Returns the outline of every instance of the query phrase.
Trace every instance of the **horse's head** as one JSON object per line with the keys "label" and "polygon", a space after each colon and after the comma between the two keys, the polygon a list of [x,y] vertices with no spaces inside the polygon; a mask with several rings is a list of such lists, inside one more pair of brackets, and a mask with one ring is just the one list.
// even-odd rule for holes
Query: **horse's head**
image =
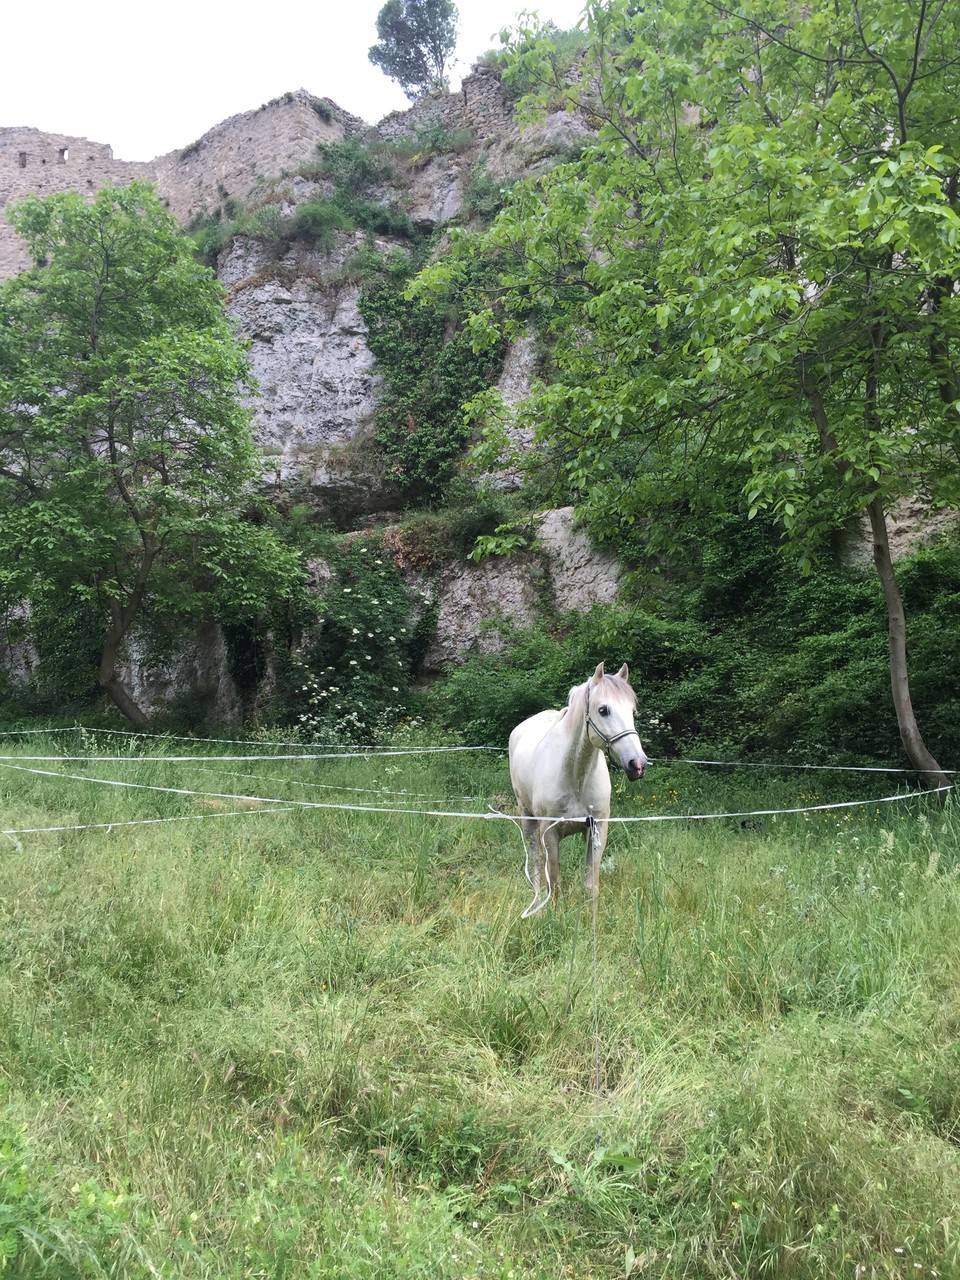
{"label": "horse's head", "polygon": [[588,737],[602,750],[606,750],[611,759],[634,781],[642,777],[648,762],[634,724],[636,697],[628,679],[629,671],[625,662],[615,676],[605,675],[602,661],[586,685],[586,717]]}

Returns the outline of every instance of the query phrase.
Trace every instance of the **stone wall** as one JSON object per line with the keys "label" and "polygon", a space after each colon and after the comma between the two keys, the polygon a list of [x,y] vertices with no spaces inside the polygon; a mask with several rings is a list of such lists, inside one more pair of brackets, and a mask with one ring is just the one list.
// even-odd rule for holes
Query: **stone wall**
{"label": "stone wall", "polygon": [[367,129],[365,123],[326,99],[318,99],[302,88],[250,112],[240,113],[216,125],[196,141],[151,162],[154,180],[174,216],[183,224],[197,213],[220,206],[230,196],[243,200],[260,177],[276,176],[317,156],[317,143],[339,140],[347,134]]}
{"label": "stone wall", "polygon": [[511,110],[504,96],[500,76],[496,68],[484,66],[477,68],[463,80],[459,93],[434,92],[416,101],[407,110],[393,112],[379,122],[374,131],[384,139],[412,137],[435,128],[449,129],[472,128],[482,135],[500,130],[511,122]]}
{"label": "stone wall", "polygon": [[500,130],[512,122],[512,109],[505,96],[499,71],[495,67],[482,66],[475,68],[470,76],[464,78],[461,88],[465,124],[476,129],[482,135]]}
{"label": "stone wall", "polygon": [[[260,176],[276,175],[285,168],[293,168],[316,155],[317,142],[334,140],[367,128],[364,122],[325,99],[318,99],[301,88],[259,108],[225,120],[186,147],[143,163],[116,160],[109,145],[71,136],[47,133],[32,128],[0,127],[0,208],[28,194],[44,195],[71,190],[92,198],[107,181],[125,185],[139,177],[151,180],[177,220],[184,224],[196,213],[219,206],[231,195],[243,199]],[[5,218],[0,216],[0,279],[9,278],[30,265],[26,251]]]}
{"label": "stone wall", "polygon": [[[511,127],[511,114],[496,67],[482,66],[464,79],[458,93],[435,93],[417,101],[407,111],[393,112],[372,128],[328,99],[320,99],[300,88],[258,108],[230,117],[183,147],[152,160],[132,162],[114,159],[110,145],[74,136],[49,133],[27,127],[0,127],[0,209],[29,193],[43,195],[68,190],[92,197],[107,181],[125,185],[138,177],[153,181],[168,208],[182,225],[201,212],[220,207],[231,197],[243,202],[260,178],[275,177],[315,157],[318,143],[336,141],[352,133],[371,132],[385,139],[412,137],[436,128],[453,131],[469,127],[483,137]],[[5,218],[0,215],[0,279],[8,278],[29,266],[28,254]]]}
{"label": "stone wall", "polygon": [[[0,208],[28,194],[46,195],[67,190],[92,197],[108,180],[124,186],[137,177],[153,177],[150,164],[115,160],[110,146],[83,138],[49,133],[26,127],[0,127]],[[0,217],[0,278],[9,278],[30,265],[25,248],[5,218]]]}

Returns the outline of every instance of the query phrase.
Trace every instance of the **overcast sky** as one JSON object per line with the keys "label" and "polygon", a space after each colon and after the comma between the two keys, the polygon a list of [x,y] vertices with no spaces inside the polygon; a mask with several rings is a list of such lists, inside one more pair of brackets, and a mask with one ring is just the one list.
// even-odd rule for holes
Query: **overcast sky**
{"label": "overcast sky", "polygon": [[[142,5],[126,0],[34,0],[33,4],[20,2],[3,7],[4,66],[0,78],[0,126],[26,126],[110,144],[117,159],[145,160],[188,145],[224,118],[257,107],[289,90],[307,89],[371,123],[409,104],[399,87],[368,61],[367,50],[376,40],[376,16],[385,0],[315,0],[311,3],[213,3],[209,0],[168,0]],[[585,0],[461,0],[457,62],[452,75],[453,88],[481,52],[498,45],[498,29],[513,25],[518,11],[532,10],[566,28],[577,24]]]}

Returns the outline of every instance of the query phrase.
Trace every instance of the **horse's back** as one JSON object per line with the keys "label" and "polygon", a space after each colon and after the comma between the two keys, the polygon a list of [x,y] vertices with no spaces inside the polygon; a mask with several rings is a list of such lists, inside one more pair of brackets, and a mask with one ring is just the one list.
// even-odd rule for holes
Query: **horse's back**
{"label": "horse's back", "polygon": [[566,715],[566,707],[562,710],[545,710],[534,714],[516,726],[510,734],[509,745],[511,753],[528,743],[536,745],[545,733]]}
{"label": "horse's back", "polygon": [[565,710],[546,710],[535,714],[517,725],[509,736],[509,756],[511,779],[518,801],[530,800],[534,776],[537,770],[538,756],[548,733],[565,714]]}
{"label": "horse's back", "polygon": [[556,710],[545,710],[535,714],[517,725],[510,734],[509,743],[509,756],[512,768],[515,761],[525,760],[535,754],[549,732],[567,714],[565,709],[560,711]]}

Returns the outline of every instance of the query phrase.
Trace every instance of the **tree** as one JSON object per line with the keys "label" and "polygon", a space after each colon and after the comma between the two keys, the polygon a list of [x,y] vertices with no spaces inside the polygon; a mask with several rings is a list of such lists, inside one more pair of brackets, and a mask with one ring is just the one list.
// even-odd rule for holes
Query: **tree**
{"label": "tree", "polygon": [[388,0],[377,16],[378,42],[368,50],[369,60],[398,82],[411,100],[435,89],[446,87],[446,68],[456,43],[458,12],[451,0]]}
{"label": "tree", "polygon": [[[562,488],[579,496],[603,534],[614,539],[681,489],[695,502],[735,467],[744,471],[745,515],[771,510],[807,570],[835,532],[861,516],[870,521],[876,569],[887,605],[891,686],[901,737],[909,760],[932,784],[946,781],[917,727],[909,692],[905,619],[887,535],[887,514],[901,497],[919,492],[933,505],[960,507],[960,169],[956,148],[960,118],[960,11],[928,0],[822,0],[788,7],[770,0],[609,1],[588,6],[588,49],[576,83],[555,76],[550,39],[517,38],[515,73],[546,86],[538,105],[561,96],[596,125],[596,139],[578,158],[521,187],[477,248],[461,240],[461,256],[496,253],[502,262],[500,297],[479,304],[471,323],[477,343],[534,322],[552,348],[556,374],[525,406],[541,444],[558,462]],[[419,287],[440,290],[463,270],[454,254],[429,272]]]}
{"label": "tree", "polygon": [[258,470],[248,411],[239,398],[252,390],[248,361],[224,313],[220,288],[212,273],[192,260],[191,247],[147,183],[106,188],[89,204],[73,193],[27,198],[9,213],[37,265],[0,287],[0,596],[5,603],[53,598],[83,602],[101,618],[102,634],[97,681],[118,707],[136,725],[147,719],[117,674],[124,644],[132,628],[181,628],[209,611],[241,618],[255,613],[291,583],[296,564],[265,529],[245,520]]}

